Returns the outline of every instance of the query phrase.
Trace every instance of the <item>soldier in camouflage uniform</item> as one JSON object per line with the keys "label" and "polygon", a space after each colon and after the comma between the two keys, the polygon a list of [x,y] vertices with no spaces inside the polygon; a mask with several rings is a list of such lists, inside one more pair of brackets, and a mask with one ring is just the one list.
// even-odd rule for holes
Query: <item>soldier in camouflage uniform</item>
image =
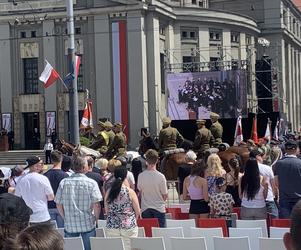
{"label": "soldier in camouflage uniform", "polygon": [[213,142],[212,146],[215,147],[222,143],[222,139],[223,129],[222,125],[218,122],[219,116],[218,114],[211,112],[210,117],[212,124],[210,128],[210,130],[212,134],[213,138]]}
{"label": "soldier in camouflage uniform", "polygon": [[115,135],[114,131],[112,130],[113,126],[111,122],[110,121],[106,121],[104,124],[104,128],[109,138],[108,146],[110,146],[113,142]]}
{"label": "soldier in camouflage uniform", "polygon": [[170,126],[172,120],[168,117],[166,117],[162,119],[163,127],[160,131],[159,136],[158,142],[159,146],[159,152],[162,160],[160,165],[161,171],[162,171],[165,165],[167,159],[163,155],[164,151],[167,150],[177,149],[177,144],[181,144],[184,140],[183,136],[181,135],[177,129]]}
{"label": "soldier in camouflage uniform", "polygon": [[113,141],[111,145],[109,145],[107,153],[110,156],[126,156],[126,143],[127,139],[125,134],[122,131],[122,124],[120,123],[115,123],[114,125],[115,135],[113,139]]}
{"label": "soldier in camouflage uniform", "polygon": [[197,120],[196,125],[197,123],[198,128],[193,145],[194,152],[195,151],[198,155],[198,157],[202,157],[204,151],[210,148],[210,144],[212,143],[213,139],[213,137],[210,130],[205,127],[206,120]]}
{"label": "soldier in camouflage uniform", "polygon": [[90,146],[93,149],[95,149],[99,151],[102,155],[105,155],[107,152],[109,140],[109,136],[107,134],[105,130],[105,123],[99,120],[98,123],[99,129],[99,133],[98,131],[97,136],[94,141]]}

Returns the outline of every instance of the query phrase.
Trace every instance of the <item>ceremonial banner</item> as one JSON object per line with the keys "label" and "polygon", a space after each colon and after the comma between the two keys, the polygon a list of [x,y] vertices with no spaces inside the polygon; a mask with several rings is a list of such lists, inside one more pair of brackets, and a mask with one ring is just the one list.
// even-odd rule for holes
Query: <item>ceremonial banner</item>
{"label": "ceremonial banner", "polygon": [[39,78],[39,80],[43,82],[44,84],[44,88],[48,88],[50,86],[56,81],[59,79],[60,79],[60,77],[56,70],[51,66],[47,60],[44,61],[46,61],[46,65],[44,69]]}
{"label": "ceremonial banner", "polygon": [[126,29],[126,21],[113,21],[112,24],[112,61],[113,77],[114,99],[114,118],[115,122],[120,122],[124,125],[125,129],[124,131],[127,136],[128,134],[128,85],[127,78],[128,80],[127,69],[127,51],[126,38],[127,34]]}
{"label": "ceremonial banner", "polygon": [[92,101],[87,101],[85,107],[82,118],[80,126],[80,128],[93,128],[93,124],[92,111]]}
{"label": "ceremonial banner", "polygon": [[234,146],[238,146],[243,140],[242,125],[241,121],[242,117],[240,115],[237,119],[236,127],[235,131],[234,140]]}
{"label": "ceremonial banner", "polygon": [[55,130],[56,128],[56,113],[54,112],[46,112],[46,134],[47,136],[51,136],[51,134],[54,128]]}
{"label": "ceremonial banner", "polygon": [[168,102],[168,114],[172,120],[201,119],[209,119],[211,111],[219,114],[221,118],[236,118],[241,114],[244,118],[247,114],[247,96],[246,83],[247,75],[245,70],[229,70],[227,71],[195,72],[187,73],[173,73],[167,74]]}
{"label": "ceremonial banner", "polygon": [[2,128],[6,129],[7,132],[10,132],[12,129],[12,114],[10,113],[3,113],[2,116]]}

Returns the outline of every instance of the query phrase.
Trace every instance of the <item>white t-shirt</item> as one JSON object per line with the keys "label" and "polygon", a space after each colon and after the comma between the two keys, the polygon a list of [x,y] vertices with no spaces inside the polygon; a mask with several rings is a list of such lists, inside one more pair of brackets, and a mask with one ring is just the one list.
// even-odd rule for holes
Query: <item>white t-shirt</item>
{"label": "white t-shirt", "polygon": [[50,183],[47,177],[37,173],[29,173],[23,176],[19,180],[16,186],[15,195],[22,197],[26,204],[33,210],[33,214],[30,217],[30,222],[44,222],[50,220],[50,216],[48,211],[47,200],[48,202],[47,195],[52,195],[53,191]]}
{"label": "white t-shirt", "polygon": [[266,200],[269,201],[274,201],[274,196],[272,188],[270,181],[272,179],[274,179],[274,174],[272,168],[269,166],[258,162],[258,166],[260,174],[264,177],[265,177],[268,184],[268,191]]}
{"label": "white t-shirt", "polygon": [[126,177],[130,185],[133,186],[135,185],[135,181],[133,173],[129,171],[127,171],[127,177]]}
{"label": "white t-shirt", "polygon": [[162,196],[167,194],[167,185],[165,176],[161,173],[156,170],[146,170],[139,174],[138,179],[138,183],[137,185],[138,189],[141,193],[141,210],[142,212],[150,208],[154,209],[162,213],[165,213],[165,202]]}

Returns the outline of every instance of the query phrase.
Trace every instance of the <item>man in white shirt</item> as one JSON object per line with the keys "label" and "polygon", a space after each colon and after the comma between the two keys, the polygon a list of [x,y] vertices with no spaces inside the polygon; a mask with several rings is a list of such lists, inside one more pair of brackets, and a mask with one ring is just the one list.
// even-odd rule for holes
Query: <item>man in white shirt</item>
{"label": "man in white shirt", "polygon": [[139,174],[137,187],[140,192],[141,196],[141,209],[143,218],[158,218],[160,227],[165,227],[166,222],[165,215],[166,210],[165,207],[165,202],[167,198],[167,185],[165,176],[156,169],[156,165],[159,157],[157,152],[153,149],[149,149],[145,154],[147,169]]}
{"label": "man in white shirt", "polygon": [[46,161],[46,164],[50,164],[51,162],[51,152],[52,152],[54,148],[53,149],[53,144],[51,143],[51,139],[48,139],[46,144],[44,145],[44,149]]}
{"label": "man in white shirt", "polygon": [[271,167],[267,165],[263,164],[263,158],[264,152],[260,152],[259,150],[252,150],[250,153],[250,158],[256,158],[258,165],[259,171],[261,176],[265,177],[268,183],[268,192],[267,196],[266,201],[267,212],[271,214],[272,218],[278,218],[279,214],[277,206],[274,200],[275,196],[278,192],[277,193],[277,188],[275,184],[275,179],[273,171]]}
{"label": "man in white shirt", "polygon": [[30,217],[30,223],[44,223],[50,221],[50,216],[48,210],[48,206],[47,202],[54,199],[54,194],[49,181],[47,177],[42,175],[43,166],[43,162],[38,156],[34,156],[26,159],[27,165],[24,169],[29,168],[29,172],[21,178],[18,182],[16,186],[15,195],[22,197],[25,202],[33,211],[33,213]]}

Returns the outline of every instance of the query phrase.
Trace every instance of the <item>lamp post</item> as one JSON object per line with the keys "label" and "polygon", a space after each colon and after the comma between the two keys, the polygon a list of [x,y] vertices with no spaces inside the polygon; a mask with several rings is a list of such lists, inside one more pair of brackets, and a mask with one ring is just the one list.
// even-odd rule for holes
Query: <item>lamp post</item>
{"label": "lamp post", "polygon": [[69,123],[70,137],[71,143],[75,144],[79,144],[79,125],[78,106],[78,102],[77,81],[77,77],[75,73],[75,64],[74,66],[75,58],[75,52],[74,29],[74,25],[73,4],[73,0],[66,0],[67,12],[67,18],[68,40],[68,57],[69,73],[72,75],[69,87]]}

